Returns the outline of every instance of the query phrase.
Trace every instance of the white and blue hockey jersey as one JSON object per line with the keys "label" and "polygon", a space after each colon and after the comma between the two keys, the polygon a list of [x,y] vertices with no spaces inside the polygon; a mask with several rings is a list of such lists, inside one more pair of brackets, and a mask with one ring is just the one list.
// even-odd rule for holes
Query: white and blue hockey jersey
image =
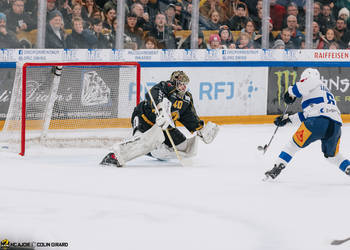
{"label": "white and blue hockey jersey", "polygon": [[324,83],[320,79],[316,78],[306,78],[308,79],[303,79],[288,88],[288,91],[291,96],[302,98],[301,106],[302,105],[303,112],[300,112],[290,117],[292,122],[294,122],[299,119],[301,122],[310,117],[315,117],[322,116],[327,117],[333,120],[342,124],[341,114],[336,104],[336,101],[333,95]]}

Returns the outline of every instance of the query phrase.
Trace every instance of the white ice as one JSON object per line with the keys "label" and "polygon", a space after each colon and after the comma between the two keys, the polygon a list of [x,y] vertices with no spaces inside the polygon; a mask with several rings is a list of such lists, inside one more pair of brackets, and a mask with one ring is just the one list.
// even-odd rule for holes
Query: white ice
{"label": "white ice", "polygon": [[[10,241],[69,242],[69,249],[80,250],[98,249],[139,250],[305,250],[350,249],[350,241],[338,246],[331,246],[330,242],[335,239],[343,239],[350,236],[350,198],[350,178],[323,158],[318,141],[297,154],[290,164],[275,181],[263,182],[264,172],[273,167],[273,161],[296,128],[292,127],[280,128],[268,151],[263,155],[257,151],[257,145],[266,145],[275,129],[273,125],[223,125],[216,141],[208,145],[200,142],[198,156],[193,159],[191,166],[182,167],[176,162],[159,162],[145,156],[130,162],[125,168],[100,167],[98,164],[109,149],[29,149],[25,158],[6,152],[0,153],[0,240],[7,237]],[[350,125],[344,125],[340,150],[350,159]]]}

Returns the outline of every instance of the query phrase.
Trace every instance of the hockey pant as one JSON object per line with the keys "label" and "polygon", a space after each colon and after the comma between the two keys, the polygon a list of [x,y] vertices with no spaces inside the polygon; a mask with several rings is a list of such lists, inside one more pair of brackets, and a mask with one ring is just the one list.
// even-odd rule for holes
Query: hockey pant
{"label": "hockey pant", "polygon": [[343,155],[339,153],[339,146],[341,135],[341,124],[330,119],[325,117],[312,117],[307,119],[303,122],[295,133],[292,138],[287,144],[281,152],[276,162],[277,166],[281,163],[287,165],[291,160],[297,151],[301,149],[306,147],[317,140],[321,140],[321,148],[323,153],[327,160],[336,165],[342,170],[344,171],[350,163]]}

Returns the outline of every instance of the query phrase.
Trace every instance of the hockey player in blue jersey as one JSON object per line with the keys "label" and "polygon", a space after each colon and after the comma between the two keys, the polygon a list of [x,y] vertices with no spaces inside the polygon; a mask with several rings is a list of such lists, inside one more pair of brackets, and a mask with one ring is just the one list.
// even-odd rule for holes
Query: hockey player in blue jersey
{"label": "hockey player in blue jersey", "polygon": [[265,172],[266,178],[276,178],[292,159],[296,152],[314,142],[321,139],[323,153],[325,158],[340,168],[340,170],[350,176],[350,161],[339,153],[339,145],[341,134],[342,119],[334,97],[327,87],[320,78],[320,72],[316,69],[306,68],[301,75],[300,81],[289,87],[284,96],[284,101],[288,104],[292,104],[296,98],[302,98],[302,107],[303,111],[292,115],[283,115],[276,118],[274,124],[281,127],[289,123],[296,123],[301,122],[301,125],[279,155],[272,170]]}

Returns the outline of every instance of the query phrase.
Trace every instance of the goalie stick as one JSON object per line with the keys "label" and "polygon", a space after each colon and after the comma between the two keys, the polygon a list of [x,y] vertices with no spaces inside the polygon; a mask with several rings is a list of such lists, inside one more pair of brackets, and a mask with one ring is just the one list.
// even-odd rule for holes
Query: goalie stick
{"label": "goalie stick", "polygon": [[344,243],[350,240],[350,237],[347,238],[342,240],[333,240],[331,243],[331,245],[339,245]]}
{"label": "goalie stick", "polygon": [[[182,166],[185,166],[184,162],[183,162],[181,157],[180,156],[175,144],[167,128],[165,131],[174,150],[175,154]],[[153,96],[151,94],[150,90],[147,85],[148,84],[144,83],[144,86],[149,95],[149,96],[154,107],[157,114],[158,115],[159,115],[159,111],[155,103]]]}

